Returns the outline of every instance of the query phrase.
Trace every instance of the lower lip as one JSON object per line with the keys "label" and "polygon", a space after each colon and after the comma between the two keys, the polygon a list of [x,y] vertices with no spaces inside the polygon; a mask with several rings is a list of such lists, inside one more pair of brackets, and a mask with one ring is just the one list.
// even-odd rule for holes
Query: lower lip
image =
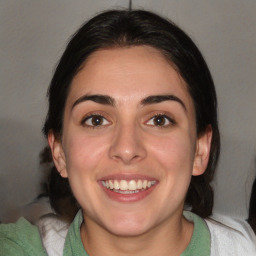
{"label": "lower lip", "polygon": [[143,199],[149,195],[155,188],[157,184],[156,182],[156,184],[145,190],[135,193],[127,194],[123,194],[116,192],[115,192],[112,190],[108,189],[101,184],[101,186],[106,194],[107,194],[107,196],[113,200],[120,202],[134,202],[139,201]]}

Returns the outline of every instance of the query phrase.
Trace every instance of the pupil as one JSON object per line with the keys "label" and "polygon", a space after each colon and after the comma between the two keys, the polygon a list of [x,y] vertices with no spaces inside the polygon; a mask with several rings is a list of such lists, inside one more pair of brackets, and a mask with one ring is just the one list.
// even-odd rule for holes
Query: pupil
{"label": "pupil", "polygon": [[157,126],[161,126],[165,124],[165,118],[161,116],[157,116],[159,117],[155,117],[154,122],[155,125]]}
{"label": "pupil", "polygon": [[92,123],[94,126],[98,126],[102,124],[103,120],[102,121],[102,117],[98,116],[94,116],[92,119]]}

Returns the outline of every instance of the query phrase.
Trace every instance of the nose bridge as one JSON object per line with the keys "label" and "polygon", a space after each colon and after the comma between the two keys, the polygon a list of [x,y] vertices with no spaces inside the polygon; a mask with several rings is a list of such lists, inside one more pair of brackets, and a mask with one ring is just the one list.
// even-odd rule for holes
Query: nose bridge
{"label": "nose bridge", "polygon": [[143,144],[140,132],[140,127],[134,122],[135,123],[130,122],[132,123],[121,123],[116,127],[110,149],[110,157],[113,159],[121,161],[127,164],[143,159],[146,155],[146,151]]}

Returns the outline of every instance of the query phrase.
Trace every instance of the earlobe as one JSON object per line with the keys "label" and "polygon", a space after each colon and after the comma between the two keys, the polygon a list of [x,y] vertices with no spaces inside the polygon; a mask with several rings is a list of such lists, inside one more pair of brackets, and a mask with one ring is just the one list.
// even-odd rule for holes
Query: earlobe
{"label": "earlobe", "polygon": [[48,135],[48,143],[51,149],[53,161],[54,161],[55,166],[60,174],[63,178],[67,178],[68,177],[66,169],[66,161],[62,146],[61,141],[55,137],[54,133],[51,130]]}
{"label": "earlobe", "polygon": [[197,138],[197,142],[195,156],[194,162],[192,175],[195,176],[196,176],[200,175],[204,173],[207,167],[209,159],[211,146],[212,134],[212,127],[209,125],[203,134],[201,135]]}

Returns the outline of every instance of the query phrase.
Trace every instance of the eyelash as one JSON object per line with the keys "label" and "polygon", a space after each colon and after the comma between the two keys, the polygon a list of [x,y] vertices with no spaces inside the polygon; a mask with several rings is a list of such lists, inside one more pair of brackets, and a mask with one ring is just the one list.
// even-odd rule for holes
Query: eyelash
{"label": "eyelash", "polygon": [[[105,126],[108,126],[111,122],[102,115],[100,114],[91,114],[82,119],[81,124],[83,126],[88,127],[86,128],[96,129],[101,128]],[[97,124],[99,125],[94,125],[92,124],[93,120],[92,119],[95,118],[100,118],[103,123]],[[91,124],[86,124],[87,121],[90,120],[91,118]],[[109,122],[106,124],[104,124],[104,122]]]}
{"label": "eyelash", "polygon": [[[95,113],[96,114],[91,114],[83,118],[81,122],[81,125],[88,128],[93,129],[98,129],[107,126],[112,123],[106,119],[103,115]],[[156,114],[153,116],[144,123],[152,127],[165,128],[176,125],[176,123],[174,119],[170,117],[165,114]],[[155,124],[156,123],[149,124],[151,120],[152,123],[157,118],[164,118],[164,123],[164,124]],[[97,118],[101,119],[99,124],[93,125],[93,118]],[[86,124],[87,121],[89,120],[91,119],[90,124]],[[167,124],[165,124],[166,122],[170,122]],[[107,124],[105,123],[106,121],[107,123]]]}
{"label": "eyelash", "polygon": [[[147,124],[150,126],[154,127],[163,128],[168,128],[168,127],[176,125],[176,123],[174,119],[170,117],[165,114],[157,114],[155,115],[149,119],[146,123]],[[153,123],[155,118],[156,119],[157,118],[164,118],[164,121],[165,123],[162,125],[153,124],[149,124],[150,121],[152,120]],[[168,123],[169,122],[167,125],[165,124],[167,119]]]}

